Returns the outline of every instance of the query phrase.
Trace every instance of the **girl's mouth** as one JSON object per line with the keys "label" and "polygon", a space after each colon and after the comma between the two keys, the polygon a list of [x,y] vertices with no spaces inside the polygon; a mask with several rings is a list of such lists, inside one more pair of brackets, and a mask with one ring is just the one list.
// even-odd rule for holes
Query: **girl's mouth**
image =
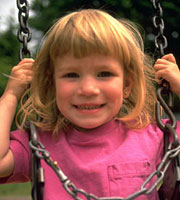
{"label": "girl's mouth", "polygon": [[77,109],[84,110],[89,110],[98,109],[104,106],[106,104],[101,104],[97,105],[74,105]]}

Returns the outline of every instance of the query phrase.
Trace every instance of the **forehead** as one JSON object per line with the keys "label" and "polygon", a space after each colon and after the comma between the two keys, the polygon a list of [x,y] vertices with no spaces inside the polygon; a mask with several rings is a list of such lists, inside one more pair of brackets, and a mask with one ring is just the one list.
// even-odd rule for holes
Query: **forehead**
{"label": "forehead", "polygon": [[87,56],[82,58],[76,58],[72,55],[70,54],[68,54],[62,57],[57,57],[56,61],[55,62],[55,71],[70,69],[80,69],[82,68],[88,70],[86,69],[99,68],[117,69],[121,69],[122,71],[122,66],[119,61],[115,58],[107,56],[101,55],[96,54]]}

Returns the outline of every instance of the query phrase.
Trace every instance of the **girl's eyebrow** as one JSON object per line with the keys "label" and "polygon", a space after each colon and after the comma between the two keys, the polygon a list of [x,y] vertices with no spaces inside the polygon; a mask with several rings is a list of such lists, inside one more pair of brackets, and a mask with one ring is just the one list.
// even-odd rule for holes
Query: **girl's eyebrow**
{"label": "girl's eyebrow", "polygon": [[113,65],[97,65],[98,68],[103,69],[113,69]]}
{"label": "girl's eyebrow", "polygon": [[[77,63],[71,63],[67,64],[69,63],[62,64],[60,63],[56,65],[56,70],[57,72],[61,72],[61,70],[66,71],[70,71],[79,70],[84,67],[86,67],[86,66],[80,63],[81,64]],[[97,69],[98,67],[98,70],[112,70],[117,67],[114,64],[110,63],[99,63],[95,65],[93,64],[91,65],[95,66],[93,67]]]}
{"label": "girl's eyebrow", "polygon": [[57,68],[60,69],[70,69],[79,68],[79,66],[75,65],[70,65],[64,64],[66,65],[58,65]]}
{"label": "girl's eyebrow", "polygon": [[[56,68],[58,72],[62,70],[67,71],[65,70],[69,71],[80,70],[81,67],[86,67],[84,66],[79,67],[81,66],[78,65],[65,65],[67,66],[61,65],[63,66],[59,66]],[[109,70],[115,68],[109,65],[95,65],[94,67],[99,70],[103,70],[101,69],[106,70],[106,69]]]}
{"label": "girl's eyebrow", "polygon": [[55,71],[59,73],[62,71],[64,72],[65,71],[72,71],[77,70],[80,68],[78,66],[72,65],[59,65],[58,67],[57,65]]}

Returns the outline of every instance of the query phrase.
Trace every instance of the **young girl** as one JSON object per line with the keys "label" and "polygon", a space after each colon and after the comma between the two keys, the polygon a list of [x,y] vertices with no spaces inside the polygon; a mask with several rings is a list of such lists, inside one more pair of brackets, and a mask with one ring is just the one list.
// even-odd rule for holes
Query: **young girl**
{"label": "young girl", "polygon": [[[1,183],[31,181],[31,155],[28,140],[29,136],[25,129],[28,121],[32,121],[36,125],[38,132],[38,139],[50,153],[53,160],[57,161],[62,170],[76,186],[99,197],[126,197],[138,190],[150,174],[156,170],[163,157],[163,133],[157,126],[154,115],[156,97],[153,85],[154,73],[151,59],[144,52],[141,36],[133,24],[125,20],[118,20],[112,17],[104,11],[88,9],[72,13],[60,19],[49,31],[45,42],[35,62],[31,59],[24,59],[17,66],[13,67],[7,86],[0,100],[0,169]],[[162,59],[158,59],[154,67],[156,72],[155,79],[160,83],[161,77],[169,81],[172,91],[180,97],[180,72],[172,54],[167,54]],[[73,199],[65,190],[53,170],[42,160],[42,165],[45,172],[45,179],[44,200],[68,200]],[[21,108],[19,112],[19,130],[13,132],[9,135],[11,125],[17,104],[21,98]],[[138,197],[137,199],[158,199],[158,193],[155,189],[151,194]],[[30,97],[24,102],[23,96],[24,91]],[[173,191],[168,190],[167,199],[171,198]],[[180,134],[179,122],[176,130]],[[31,83],[30,89],[26,86]],[[150,184],[154,184],[154,178]]]}

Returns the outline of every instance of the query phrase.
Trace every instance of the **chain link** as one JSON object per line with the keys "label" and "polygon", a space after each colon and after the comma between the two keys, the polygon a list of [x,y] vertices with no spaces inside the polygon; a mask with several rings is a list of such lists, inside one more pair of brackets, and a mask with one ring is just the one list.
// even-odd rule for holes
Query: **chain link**
{"label": "chain link", "polygon": [[[83,190],[76,187],[68,178],[63,172],[60,168],[57,162],[52,160],[48,151],[44,149],[43,145],[39,142],[38,143],[38,147],[32,144],[31,140],[30,143],[30,147],[35,151],[35,155],[40,159],[44,159],[47,164],[52,168],[59,178],[64,187],[67,192],[67,193],[71,195],[73,199],[78,200],[82,200],[85,198],[88,200],[132,200],[142,195],[147,195],[151,193],[156,189],[160,187],[159,186],[162,182],[169,167],[173,159],[177,157],[178,154],[179,156],[180,150],[180,143],[178,143],[174,149],[173,144],[174,143],[170,143],[168,149],[156,171],[155,171],[147,178],[138,191],[132,194],[126,198],[118,197],[96,197],[95,195],[87,193],[87,192]],[[157,179],[156,180],[153,185],[151,184],[153,179]],[[152,185],[148,187],[146,186],[148,185]]]}
{"label": "chain link", "polygon": [[[174,107],[173,106],[173,94],[170,89],[169,83],[165,80],[162,80],[162,82],[161,87],[157,89],[157,96],[158,100],[156,104],[156,120],[159,127],[163,132],[164,134],[164,153],[168,152],[168,146],[170,138],[171,137],[173,141],[171,145],[175,148],[179,146],[179,141],[178,136],[175,130],[177,125],[177,122],[175,117],[173,113],[170,108]],[[153,18],[153,22],[154,26],[158,33],[155,37],[155,46],[157,49],[160,55],[160,57],[164,56],[164,49],[168,47],[167,39],[164,35],[164,29],[165,27],[163,19],[163,10],[160,3],[160,0],[151,0],[155,13]],[[179,150],[175,152],[171,155],[169,155],[169,158],[172,159],[174,158],[174,166],[175,170],[174,171],[176,179],[176,183],[175,187],[173,196],[172,198],[176,197],[174,196],[176,192],[179,197],[180,193],[180,154]],[[164,124],[162,120],[161,108],[162,108],[169,118],[169,121]],[[166,103],[164,96],[162,95],[166,95],[167,98],[168,96],[168,100]],[[159,166],[163,165],[163,161],[162,162]]]}
{"label": "chain link", "polygon": [[49,157],[49,155],[42,143],[39,142],[37,138],[37,130],[34,124],[32,123],[29,124],[31,132],[29,141],[29,145],[31,149],[32,155],[32,190],[31,195],[33,200],[43,200],[44,188],[45,179],[44,176],[44,170],[41,165],[41,161],[39,161],[45,157],[43,156]]}
{"label": "chain link", "polygon": [[32,38],[32,34],[29,27],[28,27],[29,9],[29,4],[27,0],[17,0],[17,6],[19,10],[18,15],[19,25],[20,23],[19,29],[17,33],[17,37],[20,43],[22,43],[22,46],[19,51],[19,60],[22,60],[25,56],[30,58],[32,57],[32,53],[31,52],[28,48],[28,43],[31,39]]}
{"label": "chain link", "polygon": [[154,14],[153,21],[154,26],[157,30],[157,35],[155,37],[155,45],[159,52],[160,52],[160,53],[161,58],[164,54],[164,50],[167,48],[168,44],[167,39],[164,35],[164,29],[165,27],[163,19],[163,10],[160,3],[160,0],[151,0],[154,10]]}
{"label": "chain link", "polygon": [[[28,47],[28,43],[31,39],[32,38],[32,34],[29,27],[28,28],[29,8],[29,4],[27,0],[17,0],[16,3],[17,3],[17,7],[19,11],[18,13],[19,29],[17,33],[17,37],[19,41],[22,45],[22,47],[20,48],[18,56],[20,61],[25,57],[27,57],[32,58],[32,54]],[[32,155],[32,164],[33,162],[32,169],[32,191],[31,195],[33,200],[43,200],[43,196],[44,178],[44,174],[42,166],[41,168],[40,157],[39,159],[40,154],[36,155],[35,152],[38,153],[37,151],[32,149],[31,147]],[[33,144],[34,145],[39,145],[38,141],[36,144],[37,138],[36,131],[34,126],[30,122],[30,127],[32,133],[31,136],[35,137],[30,139]],[[40,147],[43,148],[43,146]]]}
{"label": "chain link", "polygon": [[[164,52],[168,45],[167,39],[164,34],[164,30],[165,26],[163,18],[163,10],[160,3],[160,0],[151,0],[153,6],[154,12],[153,20],[153,24],[156,30],[157,34],[156,36],[155,34],[155,38],[154,40],[155,46],[158,52],[160,57],[164,56]],[[168,103],[169,107],[173,107],[173,96],[170,91],[170,87],[167,81],[166,80],[162,80],[162,86],[166,88],[166,94],[169,95],[169,101]]]}

